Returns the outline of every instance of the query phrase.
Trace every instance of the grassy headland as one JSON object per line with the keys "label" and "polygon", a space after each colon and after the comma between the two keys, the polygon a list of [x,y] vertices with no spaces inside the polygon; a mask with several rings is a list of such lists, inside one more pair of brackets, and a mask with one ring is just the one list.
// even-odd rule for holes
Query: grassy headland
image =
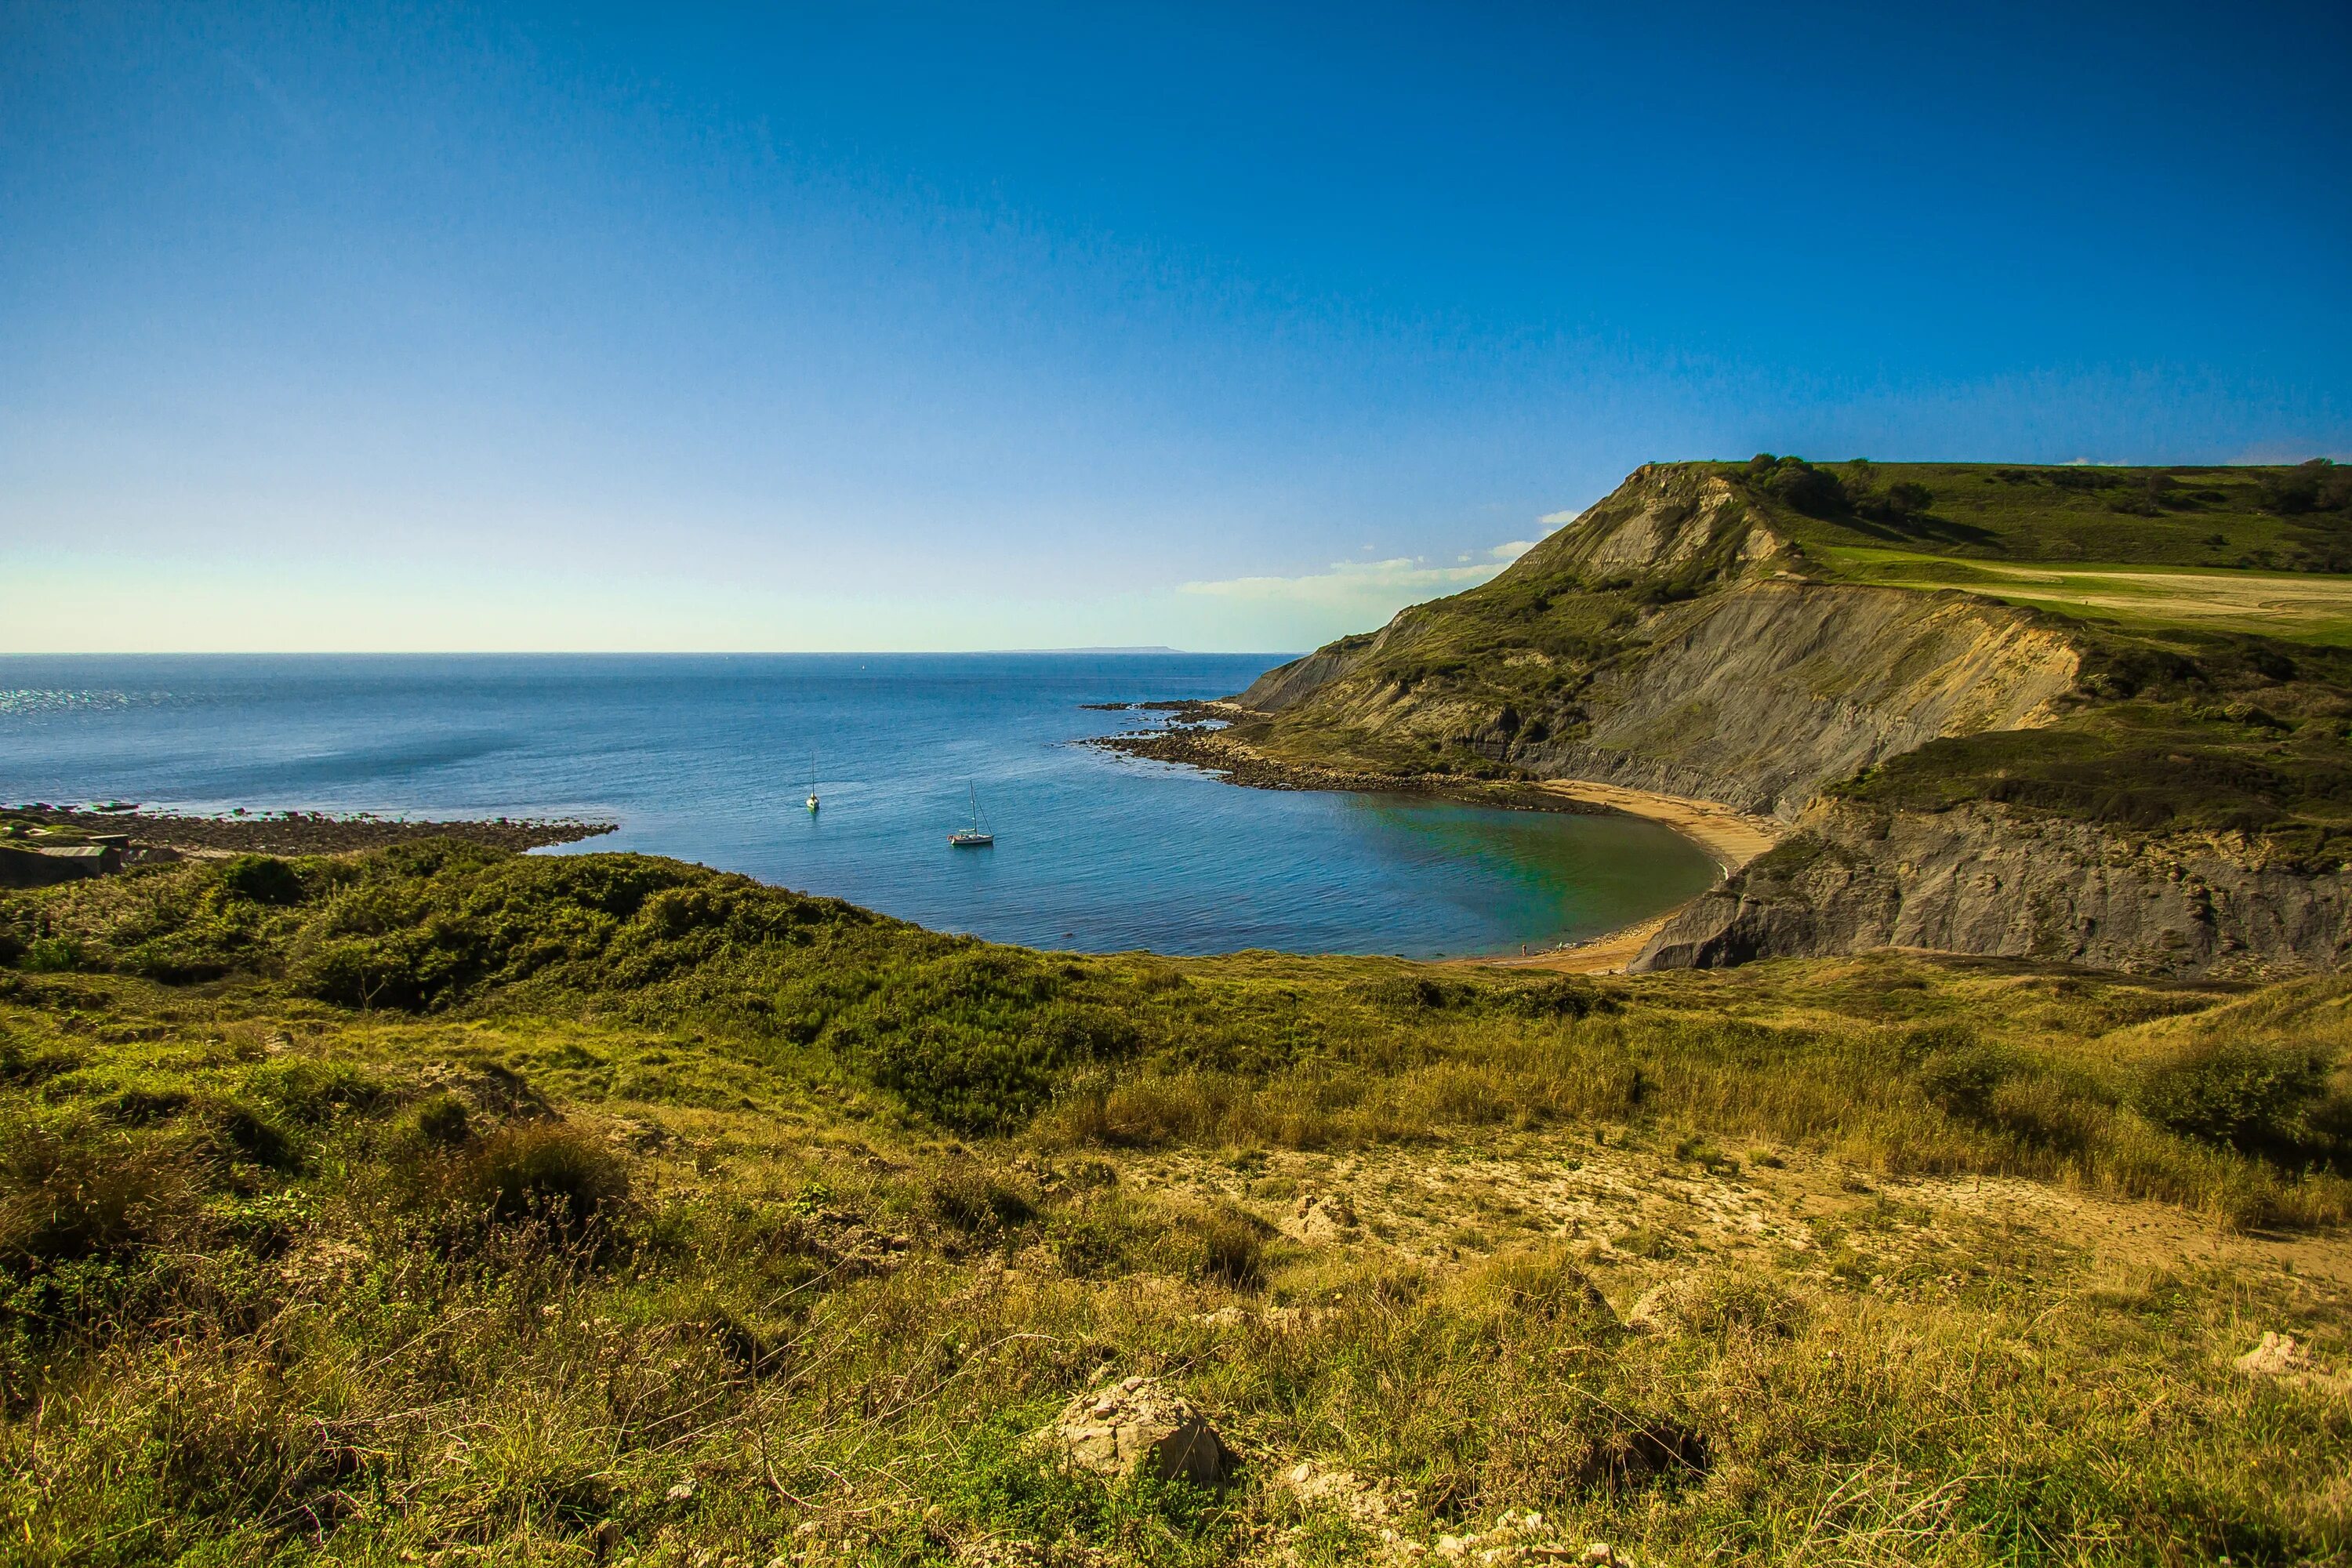
{"label": "grassy headland", "polygon": [[[1266,679],[1225,740],[1278,765],[1374,776],[1505,781],[1550,773],[1624,783],[1686,775],[1679,792],[1730,798],[1780,762],[1775,736],[1811,771],[1781,788],[1782,811],[1822,790],[1853,800],[1935,810],[1972,800],[2088,821],[2122,835],[2233,835],[2253,856],[2304,868],[2344,863],[2352,805],[2352,472],[2330,467],[2114,468],[1811,462],[1762,456],[1749,463],[1655,465],[1484,587],[1409,609],[1381,632],[1348,638]],[[1969,723],[1943,712],[1955,669],[2002,668],[2001,642],[2038,643],[2072,668],[2037,710]],[[1841,711],[1868,713],[1867,726],[1917,734],[1854,766]],[[1896,606],[1820,595],[1885,589],[1907,595]],[[1756,731],[1746,746],[1708,746],[1745,721]],[[1953,618],[1969,603],[2015,607],[1971,621]]]}
{"label": "grassy headland", "polygon": [[[541,859],[443,842],[345,859],[248,859],[147,869],[0,901],[0,1470],[12,1555],[23,1562],[1228,1563],[1402,1561],[1449,1532],[1490,1549],[1606,1541],[1640,1562],[2302,1562],[2352,1554],[2352,1409],[2325,1372],[2349,1360],[2352,986],[2326,979],[2256,991],[1886,955],[1597,984],[1346,959],[1084,957],[991,946],[672,862],[611,854]],[[1110,1375],[1163,1378],[1204,1408],[1245,1461],[1222,1491],[1089,1479],[1028,1440],[1065,1401]],[[2265,1330],[2293,1334],[2319,1358],[2300,1381],[2234,1369]]]}

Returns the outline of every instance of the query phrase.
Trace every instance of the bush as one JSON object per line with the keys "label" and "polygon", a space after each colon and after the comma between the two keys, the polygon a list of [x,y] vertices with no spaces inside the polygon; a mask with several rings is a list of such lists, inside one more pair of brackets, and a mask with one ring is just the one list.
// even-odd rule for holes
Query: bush
{"label": "bush", "polygon": [[1596,1013],[1616,1013],[1620,1007],[1618,1000],[1587,980],[1563,975],[1508,992],[1506,1006],[1513,1013],[1533,1019],[1564,1018],[1580,1019]]}
{"label": "bush", "polygon": [[263,855],[241,855],[226,862],[219,870],[219,885],[227,894],[268,906],[289,906],[300,902],[305,890],[296,867],[289,861]]}
{"label": "bush", "polygon": [[426,1143],[450,1148],[460,1147],[471,1141],[473,1131],[467,1107],[457,1096],[445,1091],[426,1099],[417,1108],[414,1119],[415,1131]]}
{"label": "bush", "polygon": [[573,1237],[614,1216],[629,1196],[631,1185],[625,1162],[599,1139],[562,1122],[512,1124],[495,1131],[457,1160],[447,1174],[445,1196],[458,1207],[494,1224],[536,1223]]}
{"label": "bush", "polygon": [[2312,1118],[2327,1094],[2327,1063],[2311,1048],[2224,1039],[2202,1040],[2144,1071],[2135,1102],[2147,1119],[2174,1131],[2247,1152],[2284,1154],[2303,1151],[2320,1140]]}
{"label": "bush", "polygon": [[79,967],[83,952],[79,943],[68,938],[52,937],[34,940],[25,945],[19,963],[22,969],[35,973],[66,973]]}
{"label": "bush", "polygon": [[1469,1317],[1515,1325],[1573,1326],[1585,1334],[1606,1339],[1622,1327],[1603,1294],[1563,1247],[1538,1247],[1498,1254],[1459,1278],[1448,1293],[1452,1304]]}
{"label": "bush", "polygon": [[202,1176],[183,1151],[154,1135],[113,1131],[84,1118],[51,1126],[19,1120],[0,1127],[0,1267],[118,1258],[142,1250],[192,1223],[196,1213]]}
{"label": "bush", "polygon": [[925,1204],[933,1216],[950,1228],[967,1233],[987,1233],[1024,1225],[1037,1215],[1036,1203],[1029,1193],[975,1162],[958,1159],[929,1182]]}
{"label": "bush", "polygon": [[1255,1290],[1265,1282],[1266,1244],[1278,1233],[1263,1220],[1237,1207],[1223,1205],[1185,1212],[1179,1216],[1176,1239],[1185,1255],[1186,1272],[1196,1278],[1218,1281],[1240,1289]]}
{"label": "bush", "polygon": [[341,1110],[369,1111],[383,1106],[391,1096],[384,1085],[349,1065],[298,1057],[257,1068],[246,1079],[247,1089],[268,1101],[290,1121],[311,1125],[324,1124]]}
{"label": "bush", "polygon": [[1685,1275],[1654,1287],[1635,1304],[1629,1316],[1630,1325],[1650,1331],[1668,1331],[1719,1338],[1738,1331],[1764,1338],[1790,1338],[1803,1326],[1809,1314],[1804,1304],[1772,1278],[1727,1269],[1706,1269]]}
{"label": "bush", "polygon": [[298,992],[344,1006],[365,1010],[380,1006],[413,1011],[425,1010],[457,987],[448,965],[405,932],[382,937],[346,937],[323,942],[304,952],[295,964],[290,977]]}
{"label": "bush", "polygon": [[1920,1087],[1946,1113],[1980,1123],[1990,1119],[1995,1092],[2016,1068],[2009,1053],[1969,1041],[1934,1052],[1923,1061],[1919,1069]]}
{"label": "bush", "polygon": [[1466,1006],[1476,997],[1475,988],[1467,983],[1420,974],[1398,974],[1362,984],[1359,993],[1380,1006],[1402,1012],[1438,1011]]}
{"label": "bush", "polygon": [[263,1108],[235,1100],[219,1106],[214,1122],[229,1152],[253,1163],[283,1172],[296,1170],[301,1163],[300,1151],[294,1136]]}

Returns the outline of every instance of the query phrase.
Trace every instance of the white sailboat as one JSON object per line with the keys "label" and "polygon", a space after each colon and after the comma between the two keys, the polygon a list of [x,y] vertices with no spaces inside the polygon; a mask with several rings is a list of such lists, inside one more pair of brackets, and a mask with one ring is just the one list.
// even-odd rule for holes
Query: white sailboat
{"label": "white sailboat", "polygon": [[977,803],[976,788],[968,784],[971,816],[971,826],[952,833],[948,837],[951,847],[991,847],[993,843],[992,832],[988,829]]}
{"label": "white sailboat", "polygon": [[806,808],[812,815],[820,811],[820,800],[818,791],[816,753],[813,751],[811,766],[812,773],[811,784],[806,802]]}

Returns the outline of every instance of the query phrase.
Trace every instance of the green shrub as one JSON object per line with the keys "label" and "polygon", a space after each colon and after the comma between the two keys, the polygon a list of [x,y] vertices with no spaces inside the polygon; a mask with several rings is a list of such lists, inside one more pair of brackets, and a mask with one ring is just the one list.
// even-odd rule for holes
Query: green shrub
{"label": "green shrub", "polygon": [[31,973],[66,973],[80,967],[83,955],[81,943],[71,939],[60,937],[37,938],[25,944],[18,966]]}
{"label": "green shrub", "polygon": [[1499,1253],[1467,1271],[1445,1292],[1449,1305],[1469,1318],[1516,1326],[1570,1326],[1602,1338],[1614,1334],[1621,1325],[1605,1298],[1565,1247],[1538,1246]]}
{"label": "green shrub", "polygon": [[425,1010],[455,988],[453,966],[408,932],[387,936],[345,937],[321,942],[300,952],[289,976],[298,992],[344,1006],[365,1010],[380,1006],[410,1011]]}
{"label": "green shrub", "polygon": [[1444,1010],[1466,1005],[1474,999],[1476,988],[1464,982],[1421,974],[1399,974],[1367,983],[1359,987],[1360,994],[1380,1006],[1406,1013]]}
{"label": "green shrub", "polygon": [[296,1057],[259,1068],[247,1077],[246,1089],[268,1101],[289,1120],[310,1125],[323,1124],[343,1110],[370,1111],[384,1106],[391,1095],[384,1084],[346,1064]]}
{"label": "green shrub", "polygon": [[1229,1204],[1180,1212],[1173,1237],[1188,1274],[1195,1278],[1217,1281],[1241,1289],[1256,1290],[1265,1281],[1267,1245],[1277,1233],[1261,1218]]}
{"label": "green shrub", "polygon": [[457,1159],[447,1194],[464,1210],[496,1224],[537,1223],[574,1237],[614,1216],[629,1195],[631,1185],[625,1163],[602,1140],[561,1121],[507,1125]]}
{"label": "green shrub", "polygon": [[264,1108],[238,1100],[224,1102],[214,1114],[213,1122],[229,1152],[237,1157],[274,1170],[291,1171],[301,1165],[301,1156],[296,1138]]}
{"label": "green shrub", "polygon": [[303,882],[295,866],[287,860],[264,855],[240,855],[224,864],[218,873],[219,886],[229,895],[268,906],[289,906],[300,902],[304,895]]}
{"label": "green shrub", "polygon": [[956,1160],[929,1180],[925,1194],[926,1206],[934,1218],[952,1229],[971,1234],[987,1233],[1021,1226],[1036,1217],[1037,1206],[1033,1194],[975,1161]]}
{"label": "green shrub", "polygon": [[2136,1094],[2137,1106],[2150,1121],[2175,1131],[2247,1152],[2289,1154],[2316,1142],[2320,1133],[2312,1118],[2327,1096],[2327,1062],[2309,1047],[2221,1038],[2200,1041],[2145,1070]]}
{"label": "green shrub", "polygon": [[465,1102],[455,1095],[445,1091],[427,1098],[417,1106],[414,1118],[414,1126],[418,1135],[428,1143],[449,1148],[460,1147],[472,1140],[473,1132],[469,1113]]}
{"label": "green shrub", "polygon": [[1976,1122],[1990,1119],[1994,1093],[2018,1066],[2011,1053],[1969,1040],[1933,1052],[1923,1060],[1918,1070],[1919,1084],[1929,1099],[1948,1113]]}
{"label": "green shrub", "polygon": [[1590,982],[1563,974],[1529,985],[1517,987],[1507,993],[1505,1005],[1509,1011],[1522,1016],[1538,1019],[1559,1018],[1580,1019],[1592,1015],[1618,1012],[1621,1005],[1616,998]]}

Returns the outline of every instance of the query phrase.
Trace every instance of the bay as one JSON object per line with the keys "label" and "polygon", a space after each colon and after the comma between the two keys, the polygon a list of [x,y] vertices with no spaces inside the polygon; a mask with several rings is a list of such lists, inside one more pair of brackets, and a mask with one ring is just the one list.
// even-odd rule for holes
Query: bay
{"label": "bay", "polygon": [[[1187,769],[1110,755],[1077,742],[1144,720],[1081,704],[1221,696],[1238,690],[1279,657],[1168,654],[971,655],[21,657],[0,658],[0,800],[71,803],[115,797],[189,812],[294,809],[426,816],[579,816],[618,821],[619,832],[553,853],[626,848],[677,857],[990,940],[1083,951],[1385,952],[1422,957],[1503,952],[1597,934],[1671,906],[1709,885],[1712,861],[1670,829],[1635,818],[1502,810],[1414,797],[1242,789]],[[976,790],[997,839],[992,849],[950,849],[946,835],[965,822],[968,788]],[[803,809],[814,752],[824,809]]]}

